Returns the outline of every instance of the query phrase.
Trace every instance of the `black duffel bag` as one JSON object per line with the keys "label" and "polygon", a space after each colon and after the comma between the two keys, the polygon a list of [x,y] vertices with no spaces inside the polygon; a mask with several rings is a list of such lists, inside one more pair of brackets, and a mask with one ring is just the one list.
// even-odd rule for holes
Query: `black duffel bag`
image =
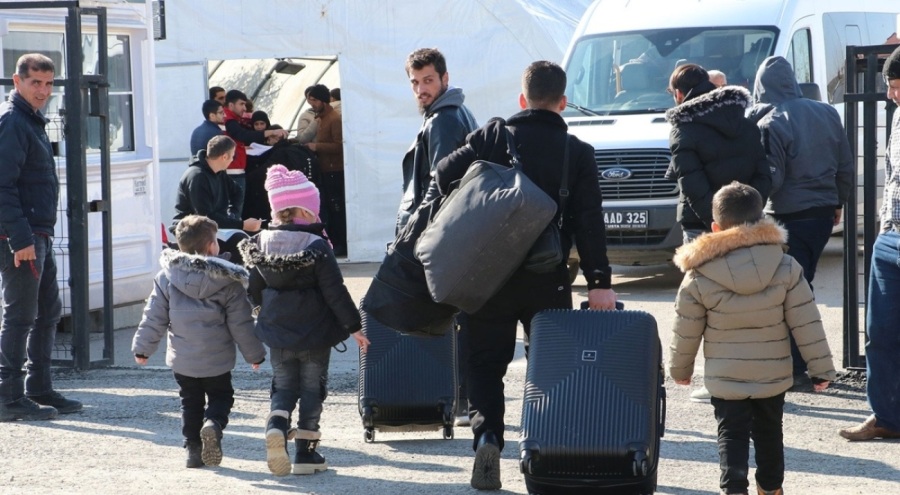
{"label": "black duffel bag", "polygon": [[442,197],[423,204],[412,213],[407,224],[397,235],[396,239],[388,247],[387,253],[362,302],[362,307],[368,314],[379,322],[393,329],[404,333],[429,336],[442,336],[452,327],[451,323],[458,309],[452,306],[435,302],[431,297],[425,277],[424,266],[414,257],[414,250],[417,240],[439,208]]}

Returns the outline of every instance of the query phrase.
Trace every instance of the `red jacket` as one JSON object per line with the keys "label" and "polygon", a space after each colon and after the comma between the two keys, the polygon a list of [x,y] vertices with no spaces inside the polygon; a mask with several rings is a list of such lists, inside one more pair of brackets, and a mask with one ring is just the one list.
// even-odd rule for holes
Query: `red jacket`
{"label": "red jacket", "polygon": [[265,143],[265,136],[263,131],[257,131],[244,127],[241,123],[241,118],[226,107],[224,108],[225,116],[225,134],[235,141],[236,147],[233,160],[228,167],[229,170],[245,170],[247,161],[246,146],[254,142],[261,143]]}

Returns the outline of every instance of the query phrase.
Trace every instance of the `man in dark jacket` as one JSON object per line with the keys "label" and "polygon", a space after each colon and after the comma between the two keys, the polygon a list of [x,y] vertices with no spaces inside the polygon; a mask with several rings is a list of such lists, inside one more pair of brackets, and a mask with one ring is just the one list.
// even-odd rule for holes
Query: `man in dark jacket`
{"label": "man in dark jacket", "polygon": [[216,136],[223,134],[223,130],[219,126],[224,124],[224,120],[225,114],[222,106],[217,100],[206,100],[202,106],[202,112],[204,116],[204,121],[196,128],[192,132],[190,142],[191,156],[196,155],[200,150],[205,150],[209,140]]}
{"label": "man in dark jacket", "polygon": [[[443,54],[435,48],[421,48],[411,53],[406,60],[406,71],[420,110],[424,117],[423,122],[410,148],[405,155],[402,162],[403,184],[403,194],[397,217],[396,232],[402,230],[412,213],[420,204],[425,196],[432,178],[432,174],[438,162],[465,143],[466,135],[477,127],[475,119],[463,103],[465,98],[461,88],[449,87],[449,75]],[[466,403],[467,391],[465,356],[468,342],[468,332],[465,314],[460,314],[457,319],[459,326],[457,342],[459,385],[456,426],[470,426]]]}
{"label": "man in dark jacket", "polygon": [[[588,284],[588,298],[592,309],[614,309],[616,296],[611,288],[611,274],[606,254],[605,229],[597,171],[593,147],[567,134],[567,127],[560,114],[566,107],[566,74],[559,66],[551,62],[539,61],[529,65],[523,76],[523,91],[518,100],[523,111],[505,121],[495,119],[469,135],[466,144],[446,157],[437,166],[435,180],[441,194],[446,195],[452,182],[462,177],[472,162],[479,159],[505,164],[509,163],[505,127],[511,132],[526,175],[558,203],[562,178],[561,165],[567,144],[570,158],[567,188],[570,192],[562,229],[563,252],[568,254],[574,235],[583,272]],[[543,309],[572,307],[571,287],[567,266],[562,262],[554,272],[538,274],[520,268],[480,310],[468,316],[469,334],[468,375],[470,411],[476,453],[471,482],[474,489],[496,490],[501,488],[499,466],[500,452],[503,447],[505,401],[503,378],[514,354],[517,323],[522,323],[528,336],[532,316]]]}
{"label": "man in dark jacket", "polygon": [[713,195],[723,186],[735,180],[751,186],[758,191],[765,202],[771,188],[771,174],[759,137],[759,130],[744,114],[751,101],[748,90],[738,86],[716,88],[703,68],[695,64],[686,64],[676,68],[671,77],[669,89],[678,105],[666,112],[666,118],[672,125],[670,136],[671,163],[666,176],[678,182],[681,192],[677,216],[685,234],[685,242],[692,240],[702,233],[711,231]]}
{"label": "man in dark jacket", "polygon": [[[0,421],[53,419],[59,413],[71,413],[82,409],[81,402],[66,399],[52,388],[50,366],[57,325],[61,317],[61,304],[58,291],[57,270],[52,247],[59,199],[59,181],[49,139],[45,131],[46,119],[40,111],[51,97],[55,68],[53,62],[45,54],[25,54],[17,60],[17,71],[13,78],[15,88],[6,102],[0,104],[0,284],[4,306],[0,331]],[[22,371],[27,357],[27,371]]]}
{"label": "man in dark jacket", "polygon": [[477,127],[474,117],[464,104],[465,98],[462,89],[449,86],[449,77],[444,56],[435,48],[422,48],[411,53],[407,58],[406,70],[413,91],[424,119],[415,139],[403,159],[402,165],[403,183],[403,193],[397,219],[396,232],[400,231],[406,224],[411,213],[421,204],[429,185],[434,168],[440,160],[464,144],[466,135]]}
{"label": "man in dark jacket", "polygon": [[225,171],[233,160],[235,151],[235,142],[227,136],[222,135],[211,138],[206,149],[199,151],[183,174],[179,183],[172,231],[182,218],[192,214],[205,216],[216,222],[219,228],[218,237],[222,251],[230,253],[232,262],[242,264],[237,244],[249,236],[243,231],[252,232],[260,231],[261,221],[255,218],[241,219],[238,205],[243,203],[243,192]]}
{"label": "man in dark jacket", "polygon": [[[843,206],[853,186],[854,161],[840,116],[832,106],[803,97],[792,67],[784,57],[774,56],[764,60],[757,72],[754,88],[754,105],[750,113],[750,119],[758,124],[772,173],[772,190],[765,211],[788,230],[788,253],[800,263],[810,287],[815,275],[818,260],[826,245],[833,229],[841,220]],[[795,385],[807,384],[806,367],[792,335],[791,344]]]}

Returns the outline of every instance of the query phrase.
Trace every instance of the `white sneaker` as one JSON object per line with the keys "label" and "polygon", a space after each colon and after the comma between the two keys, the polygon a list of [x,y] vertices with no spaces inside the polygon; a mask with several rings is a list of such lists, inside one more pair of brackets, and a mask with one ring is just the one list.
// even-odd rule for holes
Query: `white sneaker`
{"label": "white sneaker", "polygon": [[705,386],[701,388],[693,391],[690,395],[690,401],[698,403],[710,403],[711,395]]}

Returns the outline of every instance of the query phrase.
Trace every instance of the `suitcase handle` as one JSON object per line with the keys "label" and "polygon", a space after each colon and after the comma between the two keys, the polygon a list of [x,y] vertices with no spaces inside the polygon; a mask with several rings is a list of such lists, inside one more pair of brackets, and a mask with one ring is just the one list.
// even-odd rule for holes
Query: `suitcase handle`
{"label": "suitcase handle", "polygon": [[[615,309],[618,310],[624,310],[624,303],[621,301],[617,300],[615,304]],[[585,310],[591,309],[589,307],[589,301],[582,301],[581,306],[580,304],[580,309]]]}

